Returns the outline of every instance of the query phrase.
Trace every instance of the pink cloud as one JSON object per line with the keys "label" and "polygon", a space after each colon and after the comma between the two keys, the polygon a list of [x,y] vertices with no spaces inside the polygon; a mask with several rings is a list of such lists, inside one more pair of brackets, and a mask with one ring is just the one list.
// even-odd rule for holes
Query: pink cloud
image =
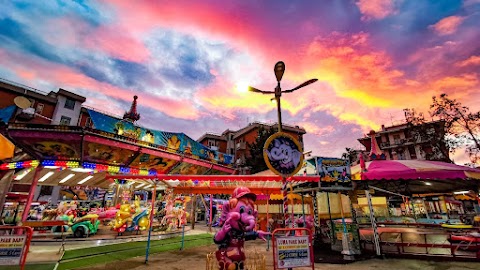
{"label": "pink cloud", "polygon": [[463,67],[469,66],[473,66],[480,65],[480,56],[471,56],[471,57],[467,59],[460,62],[456,63],[456,66]]}
{"label": "pink cloud", "polygon": [[150,54],[149,50],[145,46],[137,37],[133,37],[129,32],[124,29],[118,29],[117,27],[103,26],[96,29],[89,37],[85,39],[84,44],[87,48],[94,49],[98,49],[112,56],[126,61],[137,62],[144,62],[149,58]]}
{"label": "pink cloud", "polygon": [[450,16],[440,20],[440,21],[435,24],[430,26],[430,28],[434,30],[436,33],[442,36],[445,35],[449,35],[454,33],[458,28],[463,21],[464,21],[465,17],[457,16]]}
{"label": "pink cloud", "polygon": [[[112,57],[133,62],[145,62],[150,57],[150,53],[138,36],[133,36],[131,32],[118,26],[108,25],[97,27],[92,26],[74,16],[72,17],[62,17],[50,19],[40,26],[44,33],[43,38],[49,43],[56,46],[68,48],[78,46],[94,51],[100,51]],[[51,29],[62,29],[62,31],[51,31]]]}
{"label": "pink cloud", "polygon": [[[25,78],[25,73],[30,78],[34,78],[37,80],[48,80],[53,84],[63,88],[71,90],[80,89],[91,91],[93,95],[103,94],[110,98],[120,99],[131,102],[134,94],[139,95],[139,102],[140,106],[146,106],[172,117],[193,120],[198,118],[202,115],[191,100],[183,99],[176,100],[143,92],[139,93],[130,90],[117,87],[107,83],[97,81],[68,67],[61,65],[52,63],[33,57],[29,57],[5,51],[0,49],[0,64],[9,67],[16,72],[19,77]],[[96,107],[95,103],[88,102],[94,107]],[[103,103],[101,103],[102,109],[103,107]]]}
{"label": "pink cloud", "polygon": [[359,0],[356,4],[360,10],[363,15],[362,20],[379,20],[396,13],[394,0]]}

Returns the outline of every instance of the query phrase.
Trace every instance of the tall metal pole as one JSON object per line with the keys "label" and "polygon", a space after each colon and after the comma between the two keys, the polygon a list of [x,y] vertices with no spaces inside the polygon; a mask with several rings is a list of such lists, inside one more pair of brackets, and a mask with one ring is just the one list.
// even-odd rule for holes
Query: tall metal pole
{"label": "tall metal pole", "polygon": [[146,254],[145,263],[148,263],[148,260],[150,248],[150,243],[152,228],[153,219],[155,206],[156,190],[157,182],[155,178],[154,183],[154,187],[152,195],[152,206],[150,214],[150,218],[148,236],[147,243]]}
{"label": "tall metal pole", "polygon": [[212,227],[213,217],[212,213],[213,215],[213,194],[210,194],[210,206],[209,210],[210,208],[209,215],[209,231],[212,232]]}

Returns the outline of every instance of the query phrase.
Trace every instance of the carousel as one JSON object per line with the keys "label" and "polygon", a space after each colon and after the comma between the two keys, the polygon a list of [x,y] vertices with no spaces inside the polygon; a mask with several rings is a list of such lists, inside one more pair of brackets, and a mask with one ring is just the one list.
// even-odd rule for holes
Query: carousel
{"label": "carousel", "polygon": [[[126,231],[144,229],[148,226],[149,214],[153,204],[147,202],[152,199],[153,185],[124,180],[121,175],[149,176],[166,175],[228,175],[234,173],[232,166],[233,157],[208,148],[182,133],[167,132],[144,128],[136,124],[140,117],[136,110],[136,97],[129,111],[121,118],[116,117],[90,109],[84,109],[80,123],[85,123],[82,119],[90,119],[92,125],[78,126],[50,125],[9,122],[16,115],[14,110],[7,115],[2,113],[3,123],[0,127],[0,132],[3,141],[8,141],[7,146],[13,146],[13,155],[0,161],[0,181],[3,194],[0,204],[3,214],[3,220],[13,224],[40,221],[62,220],[69,226],[88,221],[81,234],[95,233],[98,227],[97,221],[108,224],[120,234]],[[160,190],[171,188],[167,182],[162,182]],[[118,175],[116,178],[105,178],[110,174]]]}

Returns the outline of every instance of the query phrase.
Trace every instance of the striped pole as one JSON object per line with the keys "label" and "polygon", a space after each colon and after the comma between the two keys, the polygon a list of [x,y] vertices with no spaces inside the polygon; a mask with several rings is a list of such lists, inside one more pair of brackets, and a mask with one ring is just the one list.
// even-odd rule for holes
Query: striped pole
{"label": "striped pole", "polygon": [[293,186],[290,182],[289,188],[290,186],[290,191],[291,199],[290,197],[291,211],[291,217],[290,215],[291,226],[292,228],[296,228],[297,226],[295,219],[294,212],[294,199],[293,194],[294,196],[293,190]]}
{"label": "striped pole", "polygon": [[289,227],[290,222],[289,218],[288,207],[288,184],[285,177],[282,177],[282,186],[283,204],[283,208],[284,222],[285,228]]}
{"label": "striped pole", "polygon": [[319,226],[320,228],[320,224],[318,214],[318,205],[317,196],[318,192],[312,192],[313,208],[313,212],[314,222],[315,232],[317,233],[320,231]]}

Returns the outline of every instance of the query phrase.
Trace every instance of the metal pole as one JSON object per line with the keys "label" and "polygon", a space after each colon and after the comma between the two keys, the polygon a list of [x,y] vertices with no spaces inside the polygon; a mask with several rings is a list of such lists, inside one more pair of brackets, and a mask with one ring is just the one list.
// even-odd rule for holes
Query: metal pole
{"label": "metal pole", "polygon": [[305,210],[304,205],[305,207],[304,202],[304,196],[305,195],[301,194],[302,204],[302,211],[304,226],[306,229],[306,221]]}
{"label": "metal pole", "polygon": [[350,245],[350,241],[348,232],[344,216],[344,213],[342,199],[342,195],[339,191],[338,194],[338,198],[340,206],[341,216],[343,228],[342,245],[343,250],[341,252],[344,256],[344,260],[354,260],[354,253],[351,249]]}
{"label": "metal pole", "polygon": [[275,89],[275,97],[277,104],[278,125],[278,132],[282,132],[283,131],[282,124],[281,107],[280,99],[281,95],[281,91],[280,82],[278,82],[277,86]]}
{"label": "metal pole", "polygon": [[183,250],[184,249],[184,245],[185,229],[185,224],[183,224],[182,227],[182,235],[181,242],[181,246],[180,250]]}
{"label": "metal pole", "polygon": [[156,188],[157,182],[155,178],[154,183],[154,187],[152,195],[152,203],[150,217],[150,221],[148,235],[147,243],[146,254],[145,263],[148,263],[148,260],[150,248],[150,244],[152,228],[153,219],[155,206]]}
{"label": "metal pole", "polygon": [[191,218],[191,229],[193,230],[195,228],[196,214],[196,195],[193,195],[192,197],[192,201]]}
{"label": "metal pole", "polygon": [[365,192],[368,204],[370,215],[371,224],[373,231],[373,238],[375,247],[376,255],[379,256],[381,255],[380,245],[379,241],[379,237],[376,223],[374,213],[373,207],[369,190],[365,190]]}
{"label": "metal pole", "polygon": [[213,194],[210,194],[210,203],[209,220],[209,231],[212,232],[212,223],[213,215],[212,217],[213,207]]}
{"label": "metal pole", "polygon": [[283,214],[284,224],[285,228],[289,227],[289,222],[288,203],[288,190],[287,183],[285,177],[282,177],[282,186],[283,204]]}
{"label": "metal pole", "polygon": [[[15,170],[7,170],[9,171],[0,172],[0,181],[4,180],[3,181],[3,190],[0,190],[0,218],[3,214],[3,212],[7,193],[10,191],[10,187],[12,180],[13,182],[14,174]],[[0,188],[2,188],[1,186],[0,184]]]}
{"label": "metal pole", "polygon": [[292,226],[290,227],[295,228],[296,226],[295,222],[294,209],[294,200],[293,196],[294,196],[293,190],[293,186],[290,182],[289,188],[290,186],[290,191],[291,199],[290,197],[291,211],[291,215],[290,217]]}
{"label": "metal pole", "polygon": [[[267,198],[266,212],[267,228],[266,227],[268,233],[269,231],[270,233],[270,229],[269,214],[269,204],[270,194],[267,194],[268,197]],[[266,236],[268,237],[267,240],[267,246],[266,251],[269,251],[270,241],[270,236]]]}
{"label": "metal pole", "polygon": [[40,174],[39,176],[40,171],[43,169],[43,166],[38,166],[35,170],[31,186],[30,186],[28,198],[23,211],[22,216],[21,222],[24,223],[27,219],[30,211],[32,200],[33,202],[34,193],[38,183],[39,178]]}
{"label": "metal pole", "polygon": [[327,192],[327,203],[329,216],[331,228],[331,240],[333,243],[334,235],[334,229],[335,231],[334,222],[333,224],[332,218],[330,204],[329,192]]}

